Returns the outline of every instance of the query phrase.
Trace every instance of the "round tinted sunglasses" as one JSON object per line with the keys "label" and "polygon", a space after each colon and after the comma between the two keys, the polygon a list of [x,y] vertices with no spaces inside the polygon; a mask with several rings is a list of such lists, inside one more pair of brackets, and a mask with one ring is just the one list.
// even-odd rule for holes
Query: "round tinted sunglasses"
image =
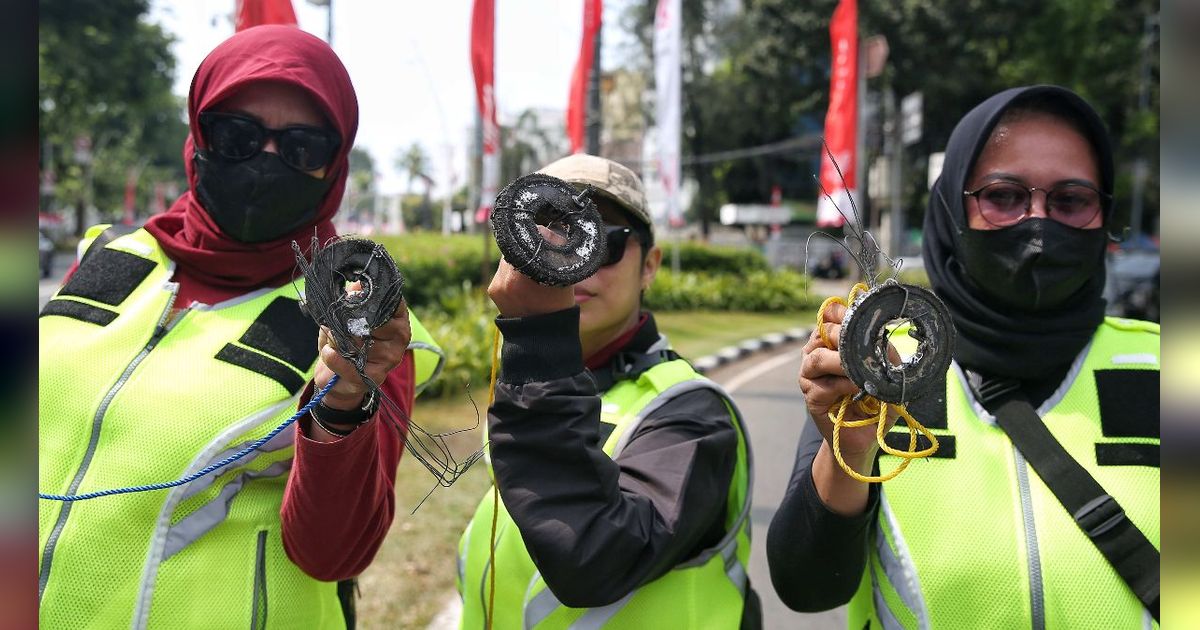
{"label": "round tinted sunglasses", "polygon": [[303,171],[312,171],[328,166],[332,161],[340,144],[340,139],[336,133],[328,129],[313,126],[295,125],[279,129],[269,129],[253,118],[240,114],[221,112],[200,112],[199,124],[209,149],[221,158],[230,161],[240,161],[248,159],[260,153],[270,140],[274,139],[280,159],[290,167]]}
{"label": "round tinted sunglasses", "polygon": [[964,191],[964,196],[976,198],[981,216],[990,224],[997,227],[1011,226],[1029,217],[1032,210],[1032,200],[1034,191],[1041,191],[1045,196],[1045,207],[1048,218],[1075,228],[1086,228],[1100,214],[1104,200],[1110,197],[1089,185],[1078,183],[1067,183],[1056,185],[1048,189],[1027,186],[1023,183],[1008,181],[997,181],[985,185],[973,191]]}

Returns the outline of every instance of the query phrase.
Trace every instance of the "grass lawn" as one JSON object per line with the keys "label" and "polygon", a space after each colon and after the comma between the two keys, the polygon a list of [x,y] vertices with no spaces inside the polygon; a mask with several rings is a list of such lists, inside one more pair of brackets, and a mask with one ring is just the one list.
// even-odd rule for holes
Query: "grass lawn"
{"label": "grass lawn", "polygon": [[[361,597],[358,601],[358,623],[363,628],[425,628],[454,591],[458,538],[490,482],[482,461],[473,466],[452,488],[438,488],[415,514],[409,514],[434,484],[433,476],[408,453],[402,458],[396,481],[397,503],[395,521],[374,562],[360,578]],[[790,314],[723,312],[667,312],[655,315],[658,326],[683,356],[695,359],[742,340],[810,324],[816,314],[810,311]],[[464,429],[476,425],[476,412],[464,393],[445,400],[419,400],[414,415],[415,421],[430,432]],[[476,427],[446,439],[455,456],[461,461],[480,446],[482,432]],[[475,391],[474,396],[483,414],[487,392]]]}
{"label": "grass lawn", "polygon": [[676,351],[688,359],[696,359],[713,353],[724,347],[769,333],[779,332],[798,327],[811,327],[815,319],[815,311],[803,311],[796,313],[705,312],[686,311],[655,313],[655,318],[661,332],[667,335]]}

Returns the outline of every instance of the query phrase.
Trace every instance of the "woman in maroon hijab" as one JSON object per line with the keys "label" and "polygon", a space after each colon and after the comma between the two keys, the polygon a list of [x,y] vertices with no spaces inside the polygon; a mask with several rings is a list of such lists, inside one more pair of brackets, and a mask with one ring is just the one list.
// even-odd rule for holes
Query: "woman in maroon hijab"
{"label": "woman in maroon hijab", "polygon": [[[369,564],[393,520],[395,470],[403,448],[402,432],[382,420],[357,373],[298,308],[292,242],[325,241],[336,234],[331,221],[342,199],[358,118],[357,100],[347,70],[326,43],[292,26],[263,26],[242,31],[219,45],[199,66],[187,100],[190,132],[183,149],[189,188],[166,213],[153,217],[143,229],[119,236],[93,229],[80,262],[41,314],[40,492],[73,494],[180,478],[245,447],[278,425],[337,373],[341,378],[309,415],[235,464],[180,487],[73,502],[39,501],[39,611],[46,627],[264,627],[341,627],[354,624],[349,581]],[[389,322],[376,330],[366,372],[407,415],[412,410],[414,379],[409,313],[402,303]]]}

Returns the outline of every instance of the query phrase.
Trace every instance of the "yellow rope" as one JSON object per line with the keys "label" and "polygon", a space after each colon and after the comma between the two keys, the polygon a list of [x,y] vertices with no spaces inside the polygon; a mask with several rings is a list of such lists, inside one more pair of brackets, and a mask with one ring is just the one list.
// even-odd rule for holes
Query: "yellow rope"
{"label": "yellow rope", "polygon": [[[836,460],[845,473],[858,481],[866,483],[889,481],[904,470],[913,459],[930,457],[939,447],[937,437],[916,420],[907,410],[904,404],[889,404],[867,395],[858,401],[859,410],[869,416],[861,420],[845,421],[845,415],[854,399],[848,394],[835,405],[836,412],[832,407],[828,415],[833,424],[832,450]],[[876,434],[878,444],[884,452],[902,458],[902,462],[889,473],[879,476],[865,476],[852,469],[844,460],[840,448],[840,432],[843,427],[848,428],[867,426],[874,423],[877,427]],[[909,431],[909,445],[907,450],[893,449],[885,443],[887,413],[890,406],[895,407],[899,415],[904,419]],[[817,314],[818,333],[827,348],[833,349],[833,344],[827,332],[824,315],[827,308],[833,304],[839,304],[848,308],[855,300],[859,292],[869,291],[869,286],[858,282],[851,288],[848,299],[832,296],[823,302]],[[928,449],[916,450],[919,432],[930,440],[931,445]]]}
{"label": "yellow rope", "polygon": [[[495,576],[496,572],[495,555],[499,503],[498,490],[493,480],[493,513],[491,527],[489,553],[489,593],[486,620],[487,630],[491,630],[494,616]],[[491,351],[491,369],[488,404],[487,408],[490,409],[494,401],[498,372],[498,352],[500,340],[500,331],[496,326],[493,338],[493,343]]]}

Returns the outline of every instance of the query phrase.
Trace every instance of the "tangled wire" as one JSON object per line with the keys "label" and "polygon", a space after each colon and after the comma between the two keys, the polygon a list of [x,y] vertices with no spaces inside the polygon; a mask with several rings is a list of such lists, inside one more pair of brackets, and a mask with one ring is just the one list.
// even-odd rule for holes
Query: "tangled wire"
{"label": "tangled wire", "polygon": [[[846,215],[822,186],[822,193],[845,220],[849,234],[840,240],[825,232],[814,232],[809,238],[820,235],[835,241],[858,263],[866,282],[855,284],[846,299],[836,295],[825,300],[817,314],[818,333],[827,348],[835,347],[826,330],[825,312],[834,303],[846,306],[837,347],[845,373],[861,390],[857,397],[845,396],[828,413],[833,426],[832,452],[844,472],[862,482],[881,482],[895,477],[914,459],[932,456],[939,446],[936,437],[907,411],[906,404],[940,386],[953,355],[954,330],[948,309],[934,293],[920,287],[899,283],[896,278],[901,266],[900,261],[887,256],[869,231],[862,227],[861,216],[851,196],[850,201],[853,218]],[[862,476],[845,463],[840,452],[840,430],[871,424],[877,425],[877,441],[884,452],[902,458],[902,463],[888,474],[877,476]],[[910,439],[908,449],[902,451],[888,446],[884,439],[890,406],[907,424]],[[901,330],[917,341],[917,348],[907,359],[895,361],[889,356],[891,334]],[[844,417],[854,402],[868,418],[848,422]],[[892,273],[881,282],[882,271],[876,269],[880,257]],[[844,184],[840,168],[826,144],[826,153]],[[928,448],[917,450],[919,433],[931,442]]]}
{"label": "tangled wire", "polygon": [[589,197],[590,188],[578,193],[565,181],[548,175],[534,173],[520,177],[509,184],[498,194],[490,220],[496,242],[505,259],[523,274],[542,284],[552,286],[570,286],[594,274],[606,256],[606,245],[600,216],[595,204]]}
{"label": "tangled wire", "polygon": [[480,424],[477,407],[475,426],[443,433],[431,433],[412,420],[397,403],[389,398],[364,371],[373,343],[370,332],[388,321],[403,300],[403,278],[393,259],[383,246],[363,238],[334,238],[322,246],[314,235],[310,249],[312,260],[306,258],[297,243],[293,242],[293,249],[304,280],[300,308],[318,324],[327,328],[339,354],[353,364],[368,391],[368,400],[378,397],[380,418],[394,427],[406,448],[435,478],[436,486],[449,487],[483,455],[482,447],[459,463],[445,439],[452,435],[471,430]]}

